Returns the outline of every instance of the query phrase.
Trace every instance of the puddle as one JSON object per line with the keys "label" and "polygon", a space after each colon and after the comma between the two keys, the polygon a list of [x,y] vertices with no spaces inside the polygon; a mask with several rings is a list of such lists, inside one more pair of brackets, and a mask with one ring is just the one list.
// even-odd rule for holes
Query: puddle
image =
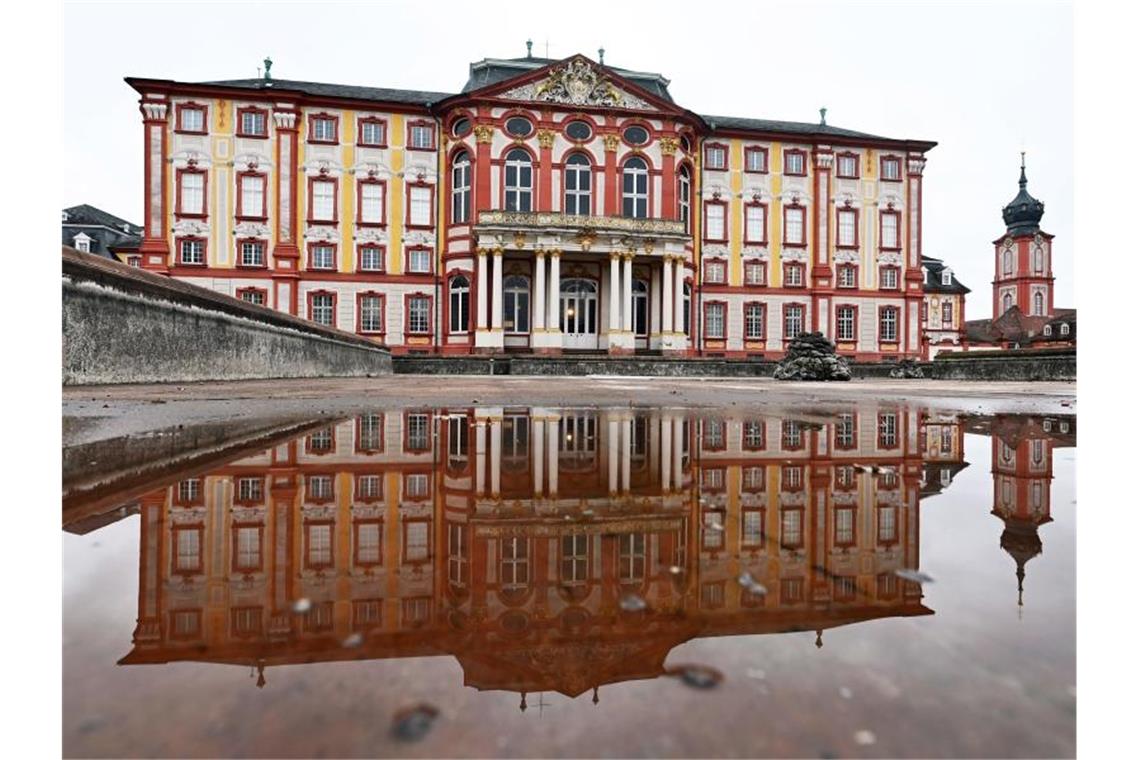
{"label": "puddle", "polygon": [[[473,407],[375,410],[274,435],[245,426],[230,445],[220,433],[155,459],[122,460],[100,473],[98,450],[85,452],[83,477],[99,486],[88,502],[73,494],[65,501],[64,754],[68,756],[451,755],[646,754],[814,756],[872,751],[903,755],[1072,756],[1076,723],[1069,699],[1075,679],[1074,492],[1076,417],[966,416],[869,401],[832,416],[719,409]],[[147,450],[115,441],[116,453]]]}

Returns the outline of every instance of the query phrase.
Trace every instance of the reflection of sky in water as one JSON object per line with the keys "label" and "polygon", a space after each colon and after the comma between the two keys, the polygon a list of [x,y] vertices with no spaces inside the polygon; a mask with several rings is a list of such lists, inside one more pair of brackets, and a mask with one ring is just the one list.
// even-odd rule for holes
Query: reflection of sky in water
{"label": "reflection of sky in water", "polygon": [[[64,753],[95,755],[312,755],[438,755],[633,754],[660,755],[1072,755],[1074,746],[1075,620],[1075,559],[1074,448],[1053,453],[1052,520],[1037,531],[1045,549],[1026,565],[1024,607],[1018,617],[1016,563],[999,545],[1003,524],[992,512],[995,494],[989,436],[965,434],[965,462],[947,489],[920,502],[920,568],[935,579],[923,588],[922,603],[936,614],[859,622],[824,631],[819,649],[814,630],[768,635],[699,636],[670,649],[666,668],[707,667],[725,675],[724,681],[709,690],[687,687],[683,677],[636,680],[601,686],[597,706],[589,690],[573,700],[553,692],[526,695],[524,712],[518,692],[464,688],[465,671],[453,656],[286,665],[267,668],[268,684],[260,691],[248,666],[188,663],[138,666],[114,665],[129,651],[139,612],[139,516],[131,516],[81,537],[64,533]],[[392,730],[393,715],[422,703],[440,711],[419,742],[403,742]],[[764,461],[779,462],[777,446],[769,445]]]}

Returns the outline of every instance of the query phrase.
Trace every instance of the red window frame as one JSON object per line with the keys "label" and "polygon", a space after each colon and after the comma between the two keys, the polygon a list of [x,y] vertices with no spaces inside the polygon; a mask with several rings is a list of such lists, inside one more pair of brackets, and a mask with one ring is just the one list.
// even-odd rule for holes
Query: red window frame
{"label": "red window frame", "polygon": [[[362,446],[362,437],[361,433],[362,421],[365,415],[358,415],[354,420],[354,438],[355,452],[372,454],[377,453],[383,453],[385,441],[384,436],[385,415],[381,412],[367,413],[368,417],[378,417],[380,422],[380,446],[376,448],[369,448]],[[369,497],[365,498],[359,496],[358,480],[360,476],[359,473],[354,479],[354,499],[361,500],[374,500],[380,497]],[[383,479],[383,473],[379,475]],[[362,473],[365,474],[374,474],[372,473]],[[383,483],[380,488],[383,489]]]}
{"label": "red window frame", "polygon": [[[353,540],[352,553],[354,566],[368,568],[377,567],[383,564],[384,554],[384,521],[380,518],[370,518],[366,519],[357,519],[353,521]],[[363,561],[359,560],[360,552],[360,528],[365,525],[376,525],[378,529],[378,558],[373,561]]]}
{"label": "red window frame", "polygon": [[[729,167],[729,145],[722,143],[714,142],[705,144],[704,149],[705,169],[712,171],[728,171]],[[724,162],[722,166],[713,166],[710,160],[710,153],[715,149],[723,150]]]}
{"label": "red window frame", "polygon": [[[802,149],[788,149],[784,151],[783,157],[784,169],[783,174],[787,176],[806,176],[808,172],[807,151]],[[789,158],[794,155],[799,155],[802,159],[802,171],[798,172],[789,171]]]}
{"label": "red window frame", "polygon": [[[728,267],[726,259],[719,257],[709,257],[704,260],[703,265],[704,269],[703,274],[703,281],[707,284],[726,284],[728,281]],[[713,279],[710,275],[710,265],[719,264],[724,275],[719,279]]]}
{"label": "red window frame", "polygon": [[[879,246],[880,250],[900,251],[902,244],[902,221],[901,212],[896,210],[891,209],[880,212],[879,225]],[[883,220],[888,216],[895,218],[895,245],[886,247],[883,243]]]}
{"label": "red window frame", "polygon": [[[176,169],[176,180],[175,187],[176,191],[175,216],[179,218],[195,218],[204,219],[208,217],[209,197],[209,176],[207,170],[194,166]],[[202,204],[200,212],[185,212],[182,207],[182,177],[189,174],[199,174],[203,176],[202,193]]]}
{"label": "red window frame", "polygon": [[[760,146],[746,146],[744,150],[744,169],[745,173],[749,173],[764,174],[768,173],[768,149]],[[749,169],[749,155],[759,154],[762,156],[761,163],[762,168],[758,169]]]}
{"label": "red window frame", "polygon": [[[334,242],[322,241],[310,241],[307,246],[307,251],[306,270],[311,271],[318,271],[333,272],[338,271],[338,244]],[[316,267],[314,263],[313,250],[318,247],[331,247],[333,250],[333,263],[332,267]]]}
{"label": "red window frame", "polygon": [[[882,306],[878,308],[879,315],[877,335],[879,344],[890,344],[894,345],[901,343],[901,333],[902,329],[901,320],[901,309],[896,306]],[[895,335],[894,339],[887,339],[883,337],[883,315],[893,310],[895,317]]]}
{"label": "red window frame", "polygon": [[[703,240],[711,242],[727,242],[729,231],[728,204],[725,200],[708,200],[704,202],[703,215]],[[710,237],[709,230],[709,220],[708,213],[711,206],[720,206],[723,210],[723,222],[722,226],[723,232],[723,237]]]}
{"label": "red window frame", "polygon": [[[417,565],[425,564],[431,562],[433,557],[433,539],[431,527],[431,518],[411,518],[402,521],[403,530],[401,532],[401,556],[402,564]],[[408,559],[408,546],[409,526],[414,523],[424,523],[427,525],[426,536],[427,540],[426,545],[426,554],[424,558],[420,559]],[[429,480],[429,494],[430,492],[430,478]]]}
{"label": "red window frame", "polygon": [[[242,288],[238,288],[235,292],[235,297],[253,305],[258,305],[269,308],[268,294],[268,290],[263,288],[251,287],[246,287]],[[253,302],[247,301],[242,297],[245,294],[252,294],[254,293],[258,293],[262,295],[264,301],[260,304],[254,304]]]}
{"label": "red window frame", "polygon": [[[385,227],[387,223],[387,211],[388,189],[386,180],[370,178],[364,178],[357,181],[357,204],[356,225],[367,227]],[[380,222],[363,220],[363,195],[364,187],[369,185],[380,186],[382,189]]]}
{"label": "red window frame", "polygon": [[[357,125],[357,145],[360,147],[366,147],[387,149],[388,145],[388,120],[383,118],[367,116],[359,118]],[[382,126],[382,141],[379,143],[368,143],[363,140],[364,124],[378,124]]]}
{"label": "red window frame", "polygon": [[[407,294],[404,299],[404,331],[406,335],[425,336],[431,336],[433,333],[432,329],[433,301],[431,294],[420,292],[416,292]],[[411,330],[410,314],[412,301],[418,299],[423,299],[427,300],[428,324],[426,331],[415,331]]]}
{"label": "red window frame", "polygon": [[[743,272],[744,280],[743,284],[747,287],[765,287],[769,284],[767,275],[768,269],[768,265],[766,261],[758,260],[748,260],[746,259],[743,264]],[[758,268],[761,274],[758,282],[751,282],[748,276],[749,270],[754,267]]]}
{"label": "red window frame", "polygon": [[[268,198],[268,177],[265,173],[249,170],[237,172],[237,181],[236,218],[240,220],[263,221],[267,220]],[[262,184],[262,205],[257,214],[247,213],[251,211],[244,208],[243,200],[244,196],[242,185],[244,178],[260,179]]]}
{"label": "red window frame", "polygon": [[[172,526],[171,535],[171,575],[186,576],[199,575],[205,573],[204,560],[204,524],[199,522],[194,524],[180,524]],[[197,550],[198,548],[197,565],[195,569],[182,569],[178,567],[178,539],[177,534],[181,531],[196,531],[198,535]]]}
{"label": "red window frame", "polygon": [[[268,109],[264,109],[251,106],[236,109],[236,119],[237,121],[235,131],[236,136],[244,138],[261,139],[269,139],[269,123],[270,119]],[[251,133],[243,131],[243,121],[242,116],[246,113],[256,113],[261,114],[264,118],[265,130],[265,134]]]}
{"label": "red window frame", "polygon": [[[851,427],[852,433],[850,443],[840,443],[838,433],[838,424],[833,428],[833,446],[838,450],[852,450],[858,448],[859,444],[858,429],[858,414],[853,412],[843,413],[850,417],[852,423]],[[836,485],[842,490],[853,490],[857,487],[857,483],[854,479],[850,485]],[[836,467],[835,479],[838,484],[838,467]]]}
{"label": "red window frame", "polygon": [[[808,238],[806,207],[797,203],[793,203],[785,206],[783,209],[783,227],[782,231],[783,243],[784,247],[806,247]],[[798,242],[792,242],[787,239],[788,227],[788,213],[791,211],[798,211],[801,215],[801,220],[802,240]]]}
{"label": "red window frame", "polygon": [[[377,291],[368,290],[357,293],[356,300],[356,330],[358,334],[373,335],[384,335],[386,332],[386,299],[384,294]],[[362,302],[365,297],[370,298],[378,298],[380,301],[380,325],[379,329],[364,329],[362,317],[363,317]]]}
{"label": "red window frame", "polygon": [[[895,291],[900,290],[901,286],[900,279],[900,267],[893,265],[885,265],[879,267],[879,280],[878,284],[880,290],[886,290]],[[891,286],[884,285],[884,273],[893,271],[895,284]]]}
{"label": "red window frame", "polygon": [[[336,558],[336,545],[335,524],[333,520],[306,520],[303,525],[304,529],[303,534],[304,545],[303,558],[305,568],[312,570],[326,570],[335,566]],[[311,547],[311,527],[328,526],[330,539],[329,545],[328,562],[315,564],[311,561],[312,554]]]}
{"label": "red window frame", "polygon": [[[267,241],[260,238],[242,238],[235,241],[235,267],[239,269],[264,269],[268,268],[269,248]],[[242,245],[245,243],[259,243],[262,247],[262,264],[245,264],[242,259]]]}
{"label": "red window frame", "polygon": [[[406,150],[425,151],[432,151],[436,150],[437,137],[434,122],[422,119],[407,122],[406,142],[405,146]],[[424,147],[413,147],[412,133],[413,127],[426,127],[430,128],[431,142],[430,146]]]}
{"label": "red window frame", "polygon": [[[245,574],[259,573],[263,570],[265,557],[264,546],[264,527],[263,523],[233,522],[231,529],[231,572]],[[258,559],[256,566],[241,568],[238,564],[239,544],[238,537],[240,529],[249,529],[254,527],[258,532]]]}
{"label": "red window frame", "polygon": [[[859,309],[856,304],[840,303],[835,305],[835,342],[854,343],[858,341],[858,328],[859,324],[858,317]],[[852,338],[839,338],[839,315],[841,309],[851,309],[853,313],[852,328]]]}
{"label": "red window frame", "polygon": [[[743,230],[745,243],[750,243],[764,245],[768,244],[768,204],[754,201],[745,203],[744,208]],[[758,239],[749,237],[748,212],[748,208],[760,208],[763,215],[763,220],[761,226],[762,237]]]}
{"label": "red window frame", "polygon": [[[208,133],[208,106],[194,102],[176,104],[175,109],[175,125],[174,132],[180,134],[185,134],[204,135]],[[182,114],[186,111],[198,111],[202,113],[202,130],[191,130],[182,128]]]}
{"label": "red window frame", "polygon": [[[327,176],[309,177],[308,183],[307,212],[307,223],[314,224],[335,225],[339,223],[339,182],[337,178]],[[318,219],[313,216],[314,206],[314,188],[317,183],[331,183],[333,187],[333,206],[331,219]]]}
{"label": "red window frame", "polygon": [[[435,223],[435,214],[434,216],[436,198],[435,197],[436,189],[434,185],[423,182],[410,183],[405,185],[405,226],[409,229],[434,229]],[[412,191],[415,189],[424,189],[425,188],[429,190],[428,214],[428,222],[425,224],[414,224],[411,217],[412,211]]]}
{"label": "red window frame", "polygon": [[[836,289],[857,289],[859,286],[858,272],[859,268],[857,264],[846,263],[837,265],[836,270]],[[851,285],[843,284],[840,274],[846,271],[850,271],[853,273]]]}
{"label": "red window frame", "polygon": [[807,305],[799,302],[793,302],[791,303],[784,303],[782,307],[780,328],[781,332],[781,339],[786,343],[795,338],[787,336],[787,325],[789,312],[794,308],[799,308],[801,316],[801,328],[800,335],[809,331],[810,321],[810,313]]}
{"label": "red window frame", "polygon": [[[316,322],[313,318],[313,302],[315,297],[328,295],[332,297],[332,324],[327,326],[335,328],[337,324],[337,311],[338,303],[337,292],[323,289],[308,292],[306,297],[307,309],[307,317],[309,321]],[[317,324],[323,324],[318,321]]]}
{"label": "red window frame", "polygon": [[947,299],[942,302],[940,310],[941,318],[941,322],[944,327],[953,325],[955,308],[953,300]]}
{"label": "red window frame", "polygon": [[[195,608],[178,608],[169,611],[169,624],[170,638],[173,640],[193,640],[201,637],[202,625],[201,626],[202,614],[202,610]],[[182,633],[178,631],[175,621],[178,615],[192,614],[196,622],[192,632]]]}
{"label": "red window frame", "polygon": [[[706,340],[711,340],[720,341],[728,339],[728,302],[720,300],[705,301],[702,315],[703,323],[703,334]],[[711,335],[708,328],[709,322],[709,314],[713,306],[719,306],[722,311],[722,333],[719,337]]]}
{"label": "red window frame", "polygon": [[[851,152],[844,152],[836,155],[836,178],[857,179],[860,177],[860,159],[858,154]],[[843,174],[840,168],[842,165],[841,159],[850,158],[854,160],[854,165],[855,169],[853,174]]]}
{"label": "red window frame", "polygon": [[[880,156],[880,180],[885,181],[900,182],[903,180],[902,167],[902,161],[901,157],[895,156]],[[897,177],[886,177],[886,165],[893,162],[897,167]]]}
{"label": "red window frame", "polygon": [[[410,275],[421,275],[426,276],[434,274],[434,268],[435,264],[433,255],[434,251],[430,246],[416,245],[414,246],[405,246],[405,252],[404,273]],[[427,271],[413,271],[411,267],[412,259],[412,252],[426,251],[428,254],[428,259],[429,265]]]}
{"label": "red window frame", "polygon": [[[329,144],[334,145],[339,143],[340,129],[340,119],[339,115],[322,112],[317,113],[312,113],[307,115],[308,133],[307,141],[311,144]],[[333,121],[334,139],[320,139],[315,136],[315,129],[317,121]]]}
{"label": "red window frame", "polygon": [[[899,419],[897,413],[879,413],[876,418],[876,437],[879,449],[894,449],[899,447]],[[882,419],[894,417],[894,444],[888,444],[883,437],[882,428]],[[878,489],[878,482],[876,482],[876,489]],[[895,308],[893,307],[883,307],[886,308]]]}
{"label": "red window frame", "polygon": [[[741,426],[741,449],[747,451],[761,451],[766,450],[767,436],[766,425],[763,419],[745,419]],[[746,432],[746,426],[750,424],[757,425],[760,432],[760,442],[757,444],[749,444]],[[758,491],[762,489],[743,489]],[[743,483],[743,471],[742,473],[742,485]]]}
{"label": "red window frame", "polygon": [[[859,243],[860,239],[860,215],[858,209],[845,207],[837,209],[836,214],[836,248],[856,250],[860,247]],[[844,243],[840,242],[840,237],[841,221],[844,214],[849,214],[854,219],[853,232],[853,239],[851,243]]]}
{"label": "red window frame", "polygon": [[[783,286],[789,288],[794,288],[798,289],[806,287],[806,266],[801,262],[784,262],[783,282]],[[790,283],[789,273],[794,270],[799,271],[799,282],[795,284]]]}
{"label": "red window frame", "polygon": [[[745,301],[742,306],[742,323],[743,339],[746,341],[765,341],[767,338],[767,322],[768,312],[765,303],[760,301]],[[761,324],[761,334],[758,336],[748,336],[748,309],[753,306],[760,306],[762,315]]]}
{"label": "red window frame", "polygon": [[[175,241],[176,261],[176,266],[185,267],[206,267],[208,260],[208,250],[209,246],[207,238],[201,236],[189,235],[176,237]],[[202,244],[202,261],[199,263],[188,263],[183,261],[182,256],[182,246],[183,242],[198,242]]]}
{"label": "red window frame", "polygon": [[[357,272],[364,273],[382,273],[386,271],[387,255],[386,246],[382,244],[370,243],[364,243],[357,246],[357,251],[356,266]],[[365,269],[363,266],[363,253],[365,249],[374,249],[379,251],[380,267],[375,269]]]}
{"label": "red window frame", "polygon": [[921,322],[925,324],[928,322],[928,303],[925,299],[921,305]]}

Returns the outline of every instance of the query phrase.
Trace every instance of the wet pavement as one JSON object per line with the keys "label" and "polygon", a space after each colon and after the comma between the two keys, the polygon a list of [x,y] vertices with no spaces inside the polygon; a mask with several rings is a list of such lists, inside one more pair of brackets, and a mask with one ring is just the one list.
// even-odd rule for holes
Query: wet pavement
{"label": "wet pavement", "polygon": [[227,434],[204,416],[144,442],[127,436],[73,451],[64,468],[64,755],[235,757],[499,756],[1066,757],[1075,755],[1075,415],[1062,413],[973,413],[936,400],[890,403],[858,394],[823,404],[601,406],[378,405],[339,416],[244,421]]}

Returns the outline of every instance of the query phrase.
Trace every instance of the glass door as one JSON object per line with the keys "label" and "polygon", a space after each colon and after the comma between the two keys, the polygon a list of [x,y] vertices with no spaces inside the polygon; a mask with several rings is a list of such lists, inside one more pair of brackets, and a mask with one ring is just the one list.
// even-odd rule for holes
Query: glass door
{"label": "glass door", "polygon": [[597,349],[597,283],[591,280],[581,279],[567,279],[561,283],[561,327],[563,334],[563,347],[571,349]]}

